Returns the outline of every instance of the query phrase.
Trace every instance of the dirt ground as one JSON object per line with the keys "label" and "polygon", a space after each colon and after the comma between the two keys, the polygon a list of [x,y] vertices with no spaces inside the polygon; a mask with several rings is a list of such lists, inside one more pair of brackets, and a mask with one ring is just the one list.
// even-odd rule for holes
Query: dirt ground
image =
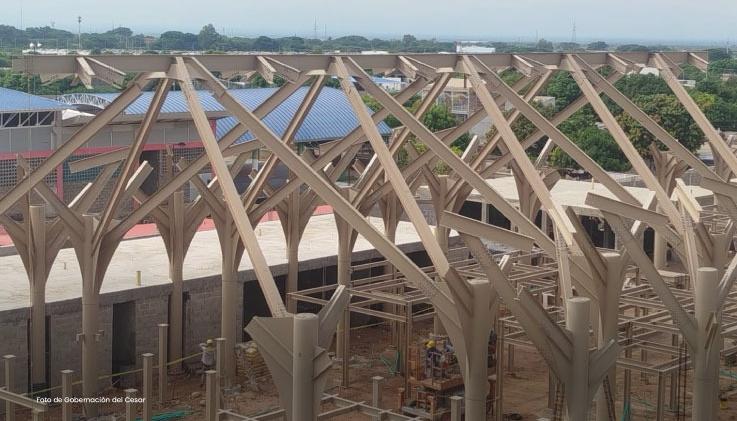
{"label": "dirt ground", "polygon": [[[382,403],[382,408],[398,408],[398,389],[404,385],[402,376],[391,376],[387,367],[379,358],[380,353],[388,348],[391,336],[387,326],[354,330],[352,337],[351,384],[349,388],[339,387],[340,377],[339,363],[335,364],[327,383],[326,392],[339,395],[350,400],[371,402],[372,376],[381,376],[385,378]],[[521,415],[523,420],[537,420],[542,417],[550,417],[551,410],[547,408],[548,372],[547,367],[537,352],[529,348],[515,347],[514,370],[510,372],[505,363],[503,410],[505,414],[514,413]],[[162,414],[181,410],[188,414],[181,420],[203,420],[205,388],[200,386],[200,376],[196,374],[183,374],[170,377],[171,382],[169,388],[172,399],[163,405],[153,402],[154,414]],[[255,415],[278,408],[278,398],[276,389],[267,375],[258,382],[258,391],[247,389],[245,377],[239,377],[236,382],[240,385],[234,391],[224,391],[224,407],[242,415]],[[632,420],[655,420],[655,408],[657,379],[652,377],[645,379],[638,373],[632,373]],[[102,419],[122,419],[125,407],[121,404],[101,404]],[[720,413],[719,420],[737,420],[737,395],[726,400],[726,407]],[[621,420],[624,370],[618,370],[618,388],[615,406],[618,418]],[[426,336],[431,328],[431,322],[415,325],[415,333],[418,338]],[[736,380],[726,379],[721,380],[722,390],[737,389],[737,369],[734,369]],[[60,407],[52,406],[51,411],[45,415],[44,420],[61,420]],[[333,419],[339,421],[346,420],[357,421],[370,419],[364,415],[352,414]],[[124,396],[124,391],[111,387],[102,394],[110,398]],[[690,419],[690,414],[678,416],[670,410],[665,411],[665,420]],[[31,419],[27,411],[18,411],[18,420]],[[74,412],[80,414],[82,407],[75,407]],[[690,377],[686,389],[691,390]],[[666,403],[670,393],[666,391]]]}

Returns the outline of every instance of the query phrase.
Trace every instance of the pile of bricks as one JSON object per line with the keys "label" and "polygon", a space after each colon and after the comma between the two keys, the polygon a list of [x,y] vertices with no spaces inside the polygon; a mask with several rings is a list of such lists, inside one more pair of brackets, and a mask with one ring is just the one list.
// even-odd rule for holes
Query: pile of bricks
{"label": "pile of bricks", "polygon": [[237,375],[246,377],[248,384],[253,387],[257,387],[258,380],[262,379],[268,376],[269,372],[264,360],[260,353],[258,348],[255,342],[251,341],[250,342],[240,343],[236,345],[236,353]]}

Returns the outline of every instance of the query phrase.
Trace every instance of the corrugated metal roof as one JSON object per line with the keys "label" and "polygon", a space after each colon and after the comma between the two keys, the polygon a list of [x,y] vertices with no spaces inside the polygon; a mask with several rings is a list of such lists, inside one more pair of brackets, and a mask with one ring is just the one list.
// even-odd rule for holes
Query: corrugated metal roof
{"label": "corrugated metal roof", "polygon": [[69,106],[60,102],[39,96],[28,94],[23,92],[5,88],[0,88],[0,112],[38,111],[47,111],[60,110],[70,108]]}
{"label": "corrugated metal roof", "polygon": [[[295,143],[314,142],[338,139],[346,135],[358,126],[358,122],[343,91],[325,86],[321,91],[312,108],[295,135]],[[302,87],[264,118],[264,122],[276,135],[283,135],[289,123],[299,107],[308,91],[308,87]],[[254,109],[274,93],[279,88],[256,88],[252,89],[234,89],[228,90],[240,103],[250,110]],[[162,107],[162,113],[188,113],[189,109],[182,91],[171,91]],[[153,92],[145,92],[124,111],[125,115],[136,115],[145,114],[152,100]],[[225,110],[208,91],[197,91],[205,112],[224,112]],[[236,118],[226,117],[218,120],[216,126],[217,139],[221,138],[238,123]],[[383,135],[390,135],[390,128],[383,122],[377,126]],[[118,94],[101,93],[96,95],[108,101],[114,100]],[[253,139],[248,132],[238,142],[243,142]]]}
{"label": "corrugated metal roof", "polygon": [[[358,121],[344,92],[334,88],[324,87],[321,91],[307,116],[295,135],[295,143],[327,141],[341,138],[349,133],[359,125]],[[264,118],[264,122],[275,134],[282,136],[299,107],[308,91],[308,87],[302,87]],[[239,89],[230,91],[238,101],[251,110],[264,102],[277,88],[262,88],[260,89]],[[237,119],[230,117],[218,119],[216,128],[218,139],[222,138],[228,131],[236,125]],[[383,136],[390,134],[391,130],[385,123],[381,122],[377,127]],[[247,141],[253,138],[248,132],[240,141]]]}
{"label": "corrugated metal roof", "polygon": [[[161,110],[161,114],[188,113],[189,109],[185,97],[181,91],[170,91],[167,96]],[[143,93],[126,108],[123,113],[125,115],[144,115],[149,109],[153,96],[153,92],[148,91]],[[212,96],[208,91],[198,91],[199,98],[205,112],[221,112],[225,110]],[[98,97],[108,102],[114,101],[119,95],[119,93],[96,93],[90,94]]]}

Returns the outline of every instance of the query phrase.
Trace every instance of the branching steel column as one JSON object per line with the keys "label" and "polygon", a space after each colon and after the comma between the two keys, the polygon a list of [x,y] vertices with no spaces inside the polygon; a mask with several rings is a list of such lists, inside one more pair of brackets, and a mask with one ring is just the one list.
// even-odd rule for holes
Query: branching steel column
{"label": "branching steel column", "polygon": [[[350,224],[337,214],[334,215],[338,237],[337,272],[337,284],[349,288],[351,287],[351,268],[352,252],[355,241],[354,231]],[[346,309],[337,326],[336,351],[336,356],[341,359],[342,371],[341,383],[343,387],[349,387],[350,381],[349,371],[350,365],[350,331],[351,327],[350,318],[350,311]],[[351,188],[345,188],[340,191],[346,200],[350,200]]]}
{"label": "branching steel column", "polygon": [[393,186],[404,209],[415,228],[429,256],[439,273],[443,276],[451,269],[446,257],[436,241],[433,234],[402,175],[376,127],[372,121],[364,103],[352,83],[351,78],[341,58],[336,56],[333,61],[342,87],[364,131],[382,166]]}
{"label": "branching steel column", "polygon": [[236,187],[225,163],[223,157],[198,97],[192,85],[192,81],[183,59],[177,57],[177,68],[179,75],[181,88],[187,100],[194,121],[208,156],[215,172],[219,178],[228,208],[233,216],[233,220],[239,232],[252,263],[256,274],[270,310],[274,316],[283,316],[287,312],[265,258],[261,250],[247,214],[241,203]]}
{"label": "branching steel column", "polygon": [[169,361],[179,360],[183,354],[183,323],[184,319],[183,290],[183,267],[185,255],[189,244],[185,244],[183,236],[185,230],[184,221],[184,196],[181,190],[170,197],[168,206],[169,210],[169,224],[170,254],[169,271],[172,284],[172,292],[170,298],[169,315],[168,319],[169,325],[168,333],[169,337]]}
{"label": "branching steel column", "polygon": [[[29,275],[32,290],[31,299],[31,380],[33,384],[44,384],[46,380],[46,326],[45,293],[49,269],[47,262],[46,225],[46,215],[44,206],[30,206],[29,212],[30,220],[28,225],[29,235],[28,239],[31,264],[29,265],[32,269]],[[55,250],[47,250],[53,254],[52,260],[55,256]]]}
{"label": "branching steel column", "polygon": [[705,267],[699,269],[694,287],[695,305],[695,317],[698,328],[698,348],[693,356],[694,366],[694,388],[692,416],[693,420],[713,420],[718,418],[718,413],[720,349],[719,342],[721,326],[721,312],[718,291],[719,281],[718,272],[715,268]]}

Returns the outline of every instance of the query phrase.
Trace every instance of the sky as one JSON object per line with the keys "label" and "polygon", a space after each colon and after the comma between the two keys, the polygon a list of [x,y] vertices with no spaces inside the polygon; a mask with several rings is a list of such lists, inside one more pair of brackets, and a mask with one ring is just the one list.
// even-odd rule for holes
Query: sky
{"label": "sky", "polygon": [[294,35],[312,38],[316,21],[318,37],[352,35],[387,38],[410,33],[419,37],[446,40],[476,40],[529,41],[542,38],[558,41],[572,41],[574,21],[577,41],[605,40],[669,42],[700,41],[733,42],[737,35],[733,25],[737,18],[737,0],[486,0],[377,0],[365,1],[343,0],[281,0],[277,1],[233,0],[126,0],[122,2],[105,0],[2,0],[3,10],[0,23],[20,27],[53,25],[57,28],[77,32],[77,16],[82,16],[82,32],[102,32],[118,26],[130,27],[134,32],[155,35],[167,30],[198,32],[204,24],[212,23],[222,34],[246,36],[260,35],[275,36]]}

